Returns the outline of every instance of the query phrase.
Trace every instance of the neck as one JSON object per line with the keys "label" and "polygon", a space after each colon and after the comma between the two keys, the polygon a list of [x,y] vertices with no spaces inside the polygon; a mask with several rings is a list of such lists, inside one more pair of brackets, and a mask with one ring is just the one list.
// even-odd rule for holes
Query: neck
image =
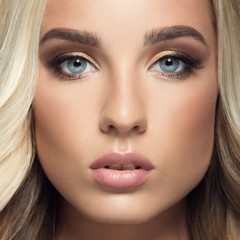
{"label": "neck", "polygon": [[62,222],[57,235],[57,240],[91,240],[95,239],[102,240],[140,240],[190,240],[191,238],[188,229],[186,218],[186,214],[185,200],[174,207],[162,213],[143,223],[137,224],[118,224],[102,223],[94,221],[86,217],[77,211],[74,207],[67,203],[63,203]]}

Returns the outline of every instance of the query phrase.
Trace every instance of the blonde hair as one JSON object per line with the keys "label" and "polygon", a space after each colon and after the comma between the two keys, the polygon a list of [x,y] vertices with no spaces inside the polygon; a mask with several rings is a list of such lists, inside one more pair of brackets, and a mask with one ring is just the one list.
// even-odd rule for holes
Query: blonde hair
{"label": "blonde hair", "polygon": [[[14,233],[8,234],[9,230],[3,222],[7,220],[3,215],[3,210],[12,198],[26,178],[32,165],[35,153],[32,145],[31,122],[31,106],[38,74],[38,47],[41,23],[45,8],[46,0],[0,0],[0,88],[0,209],[1,213],[0,234],[0,239],[13,239]],[[20,219],[16,218],[12,223]],[[17,227],[14,231],[18,231]]]}
{"label": "blonde hair", "polygon": [[[40,28],[47,0],[0,0],[0,125],[0,239],[8,240],[12,239],[39,240],[53,239],[54,233],[54,227],[53,200],[52,195],[57,195],[42,171],[38,161],[34,161],[35,157],[34,137],[31,131],[32,120],[31,107],[38,75],[38,52]],[[240,8],[238,0],[210,0],[211,6],[216,26],[218,41],[218,65],[219,97],[217,105],[215,137],[215,145],[211,163],[206,175],[200,184],[188,195],[188,220],[191,233],[194,240],[237,240],[240,235],[240,66]]]}
{"label": "blonde hair", "polygon": [[211,3],[215,18],[218,42],[218,71],[219,97],[217,105],[215,135],[215,146],[210,166],[206,175],[197,188],[190,193],[188,198],[189,208],[188,214],[190,227],[194,240],[204,240],[208,239],[221,240],[235,240],[239,239],[240,233],[240,66],[240,3],[236,0],[212,0]]}

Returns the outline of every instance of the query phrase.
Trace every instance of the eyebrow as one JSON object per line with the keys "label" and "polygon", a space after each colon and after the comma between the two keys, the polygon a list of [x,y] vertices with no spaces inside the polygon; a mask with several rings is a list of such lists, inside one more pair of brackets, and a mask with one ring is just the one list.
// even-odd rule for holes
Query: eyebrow
{"label": "eyebrow", "polygon": [[195,39],[201,42],[206,46],[208,46],[206,41],[202,34],[192,27],[186,26],[174,26],[172,27],[168,27],[160,29],[154,29],[145,34],[144,39],[144,46],[148,46],[156,44],[162,41],[172,40],[178,38],[186,37],[190,37]]}
{"label": "eyebrow", "polygon": [[[205,39],[202,34],[192,27],[186,26],[175,26],[171,27],[168,27],[160,29],[154,29],[148,32],[144,36],[144,47],[156,44],[162,41],[172,40],[178,38],[187,37],[191,37],[201,42],[206,46],[208,46]],[[58,39],[71,41],[76,42],[94,47],[100,47],[101,43],[101,39],[94,33],[86,31],[76,31],[56,28],[49,31],[44,35],[40,41],[40,45],[44,44],[47,41],[51,39]]]}
{"label": "eyebrow", "polygon": [[40,45],[51,39],[57,39],[66,40],[74,42],[76,42],[94,47],[99,47],[101,44],[101,40],[95,33],[84,31],[78,32],[80,31],[75,31],[63,29],[52,29],[45,34],[40,41]]}

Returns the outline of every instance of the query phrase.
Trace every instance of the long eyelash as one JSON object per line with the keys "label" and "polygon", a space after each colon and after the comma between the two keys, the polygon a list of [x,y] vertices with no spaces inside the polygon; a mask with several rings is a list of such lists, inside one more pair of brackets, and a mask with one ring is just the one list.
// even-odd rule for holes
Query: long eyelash
{"label": "long eyelash", "polygon": [[55,75],[60,78],[66,80],[66,79],[70,80],[74,80],[83,78],[83,74],[69,74],[62,71],[60,67],[60,64],[67,60],[71,60],[77,57],[82,58],[89,62],[89,60],[88,60],[82,56],[78,55],[64,55],[66,56],[57,57],[53,59],[48,62],[45,63],[45,65],[48,69],[52,70]]}
{"label": "long eyelash", "polygon": [[174,73],[169,73],[161,72],[161,76],[162,75],[165,77],[169,78],[184,79],[191,75],[193,73],[194,69],[200,69],[202,68],[201,63],[199,60],[194,59],[187,55],[181,53],[177,53],[175,54],[168,54],[162,57],[155,62],[157,62],[167,58],[173,58],[181,61],[186,65],[184,69],[182,71]]}

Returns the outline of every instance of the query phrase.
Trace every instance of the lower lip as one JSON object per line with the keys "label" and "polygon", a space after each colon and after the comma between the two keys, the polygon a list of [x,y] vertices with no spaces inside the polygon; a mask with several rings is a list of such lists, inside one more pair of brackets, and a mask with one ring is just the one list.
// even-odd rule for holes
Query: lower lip
{"label": "lower lip", "polygon": [[145,183],[149,178],[152,172],[151,170],[140,169],[130,170],[113,170],[105,168],[101,168],[97,169],[92,169],[92,175],[94,180],[104,186],[114,188],[131,188],[139,186]]}

